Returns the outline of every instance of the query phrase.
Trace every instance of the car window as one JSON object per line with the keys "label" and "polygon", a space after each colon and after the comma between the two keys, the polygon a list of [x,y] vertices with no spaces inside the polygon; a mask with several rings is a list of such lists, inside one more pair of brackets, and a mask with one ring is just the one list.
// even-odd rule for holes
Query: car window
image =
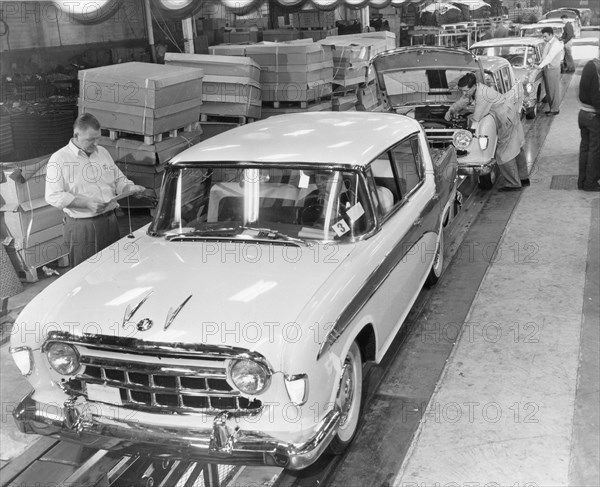
{"label": "car window", "polygon": [[391,212],[393,208],[401,199],[402,194],[400,190],[400,186],[392,160],[390,153],[387,151],[371,162],[371,169],[372,179],[374,187],[372,193],[376,193],[373,199],[377,204],[377,211],[380,216],[384,216]]}
{"label": "car window", "polygon": [[415,134],[401,142],[392,148],[391,152],[394,162],[394,167],[396,171],[401,194],[403,199],[415,189],[423,178],[422,158],[419,147],[417,135]]}

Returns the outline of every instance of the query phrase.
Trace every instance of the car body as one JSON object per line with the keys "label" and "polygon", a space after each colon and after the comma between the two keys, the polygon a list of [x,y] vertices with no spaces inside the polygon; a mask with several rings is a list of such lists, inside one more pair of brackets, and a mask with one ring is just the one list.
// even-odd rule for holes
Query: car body
{"label": "car body", "polygon": [[472,133],[472,139],[463,141],[458,152],[458,174],[467,176],[474,175],[482,188],[488,189],[494,184],[497,170],[495,153],[498,136],[494,118],[490,113],[477,123],[472,123],[466,118],[449,122],[443,119],[451,104],[460,98],[457,83],[460,77],[469,72],[474,72],[479,82],[486,82],[486,76],[494,83],[498,83],[499,92],[506,95],[507,103],[511,96],[507,93],[515,87],[516,81],[509,62],[501,58],[493,57],[477,57],[469,51],[463,49],[432,46],[414,46],[387,51],[372,57],[371,64],[376,74],[377,87],[386,110],[410,116],[419,121],[425,129],[429,139],[442,146],[456,142],[455,136],[467,130]]}
{"label": "car body", "polygon": [[582,27],[581,32],[581,38],[591,38],[600,39],[600,26],[596,25],[592,26],[586,26]]}
{"label": "car body", "polygon": [[554,35],[559,38],[562,36],[564,25],[561,21],[547,21],[545,22],[541,22],[529,24],[522,24],[519,29],[519,36],[524,37],[542,37],[542,32],[541,32],[544,27],[553,27]]}
{"label": "car body", "polygon": [[523,83],[524,92],[523,109],[527,118],[532,119],[536,117],[538,105],[545,95],[542,70],[537,69],[532,66],[541,62],[544,43],[543,39],[538,37],[511,37],[507,38],[491,39],[478,42],[471,46],[470,50],[477,56],[500,56],[510,62],[516,78]]}
{"label": "car body", "polygon": [[429,149],[425,133],[416,121],[395,114],[364,112],[315,112],[275,116],[234,129],[201,142],[174,157],[167,166],[154,222],[68,272],[32,300],[16,320],[26,329],[37,329],[40,333],[13,333],[11,353],[34,389],[13,413],[22,432],[55,435],[93,447],[218,463],[273,465],[296,470],[310,465],[328,448],[338,454],[353,438],[361,409],[362,362],[381,360],[423,286],[438,280],[443,264],[443,226],[451,219],[456,195],[456,158],[454,150]]}
{"label": "car body", "polygon": [[579,22],[580,26],[589,26],[591,21],[592,13],[591,9],[587,8],[571,8],[563,7],[558,9],[552,10],[543,15],[543,19],[560,19],[562,15],[566,15],[570,19],[575,19]]}
{"label": "car body", "polygon": [[[575,38],[580,37],[581,33],[581,23],[579,18],[576,14],[568,18],[568,22],[572,23]],[[550,24],[554,25],[557,21],[564,24],[560,18],[556,19],[557,18],[548,18],[540,19],[537,23],[544,24]],[[567,11],[563,11],[563,13],[565,12]]]}

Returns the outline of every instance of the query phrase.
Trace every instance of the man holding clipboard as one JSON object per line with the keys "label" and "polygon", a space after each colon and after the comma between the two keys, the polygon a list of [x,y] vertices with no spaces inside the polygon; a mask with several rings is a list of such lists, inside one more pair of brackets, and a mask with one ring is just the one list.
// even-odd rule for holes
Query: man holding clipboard
{"label": "man holding clipboard", "polygon": [[118,240],[120,236],[115,210],[119,206],[116,200],[133,194],[141,196],[145,190],[144,186],[136,185],[123,175],[106,149],[97,145],[100,135],[100,123],[94,116],[88,113],[80,114],[74,124],[74,136],[67,145],[56,152],[49,159],[46,177],[45,199],[49,204],[62,210],[65,214],[64,221],[64,238],[69,250],[70,266],[74,267]]}

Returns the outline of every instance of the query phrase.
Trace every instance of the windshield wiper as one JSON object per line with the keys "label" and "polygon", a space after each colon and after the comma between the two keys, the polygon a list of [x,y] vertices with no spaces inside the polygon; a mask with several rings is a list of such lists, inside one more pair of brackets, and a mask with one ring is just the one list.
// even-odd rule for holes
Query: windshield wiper
{"label": "windshield wiper", "polygon": [[186,237],[194,238],[206,236],[211,236],[215,234],[220,234],[225,232],[229,233],[239,229],[239,227],[230,227],[226,228],[220,228],[208,229],[196,230],[187,232],[173,233],[169,233],[163,234],[167,240],[171,240],[177,238],[188,238]]}
{"label": "windshield wiper", "polygon": [[240,228],[243,230],[255,231],[258,232],[257,238],[266,239],[274,238],[278,239],[282,239],[287,241],[291,241],[299,243],[304,243],[303,239],[292,237],[279,231],[263,227],[257,227],[241,226]]}

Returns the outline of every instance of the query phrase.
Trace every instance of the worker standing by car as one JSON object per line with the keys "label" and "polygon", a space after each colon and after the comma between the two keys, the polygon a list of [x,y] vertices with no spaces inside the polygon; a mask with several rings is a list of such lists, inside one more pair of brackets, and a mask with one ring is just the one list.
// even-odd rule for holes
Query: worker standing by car
{"label": "worker standing by car", "polygon": [[491,114],[495,119],[498,137],[496,152],[497,163],[501,174],[505,180],[505,185],[498,191],[513,191],[522,189],[515,159],[524,143],[524,137],[516,137],[518,133],[516,122],[520,123],[520,103],[511,90],[506,95],[502,95],[493,88],[482,83],[478,83],[474,73],[467,73],[458,80],[458,87],[462,94],[461,98],[451,105],[444,118],[449,121],[456,115],[469,110],[468,106],[474,105],[471,120],[478,123],[484,116]]}
{"label": "worker standing by car", "polygon": [[560,100],[560,69],[563,50],[563,44],[554,34],[552,27],[544,27],[541,32],[545,42],[542,61],[538,64],[533,65],[534,68],[543,70],[547,101],[549,108],[545,113],[548,115],[557,115],[559,112]]}
{"label": "worker standing by car", "polygon": [[596,58],[587,62],[583,69],[579,85],[579,100],[581,104],[578,120],[581,136],[579,157],[578,188],[585,191],[600,191],[600,59]]}
{"label": "worker standing by car", "polygon": [[46,176],[45,199],[51,205],[60,209],[65,213],[63,230],[65,243],[69,250],[70,266],[74,267],[119,239],[120,235],[115,210],[118,206],[114,197],[124,193],[142,193],[146,188],[135,184],[124,176],[115,164],[111,156],[105,148],[97,145],[100,134],[100,123],[94,116],[88,113],[80,114],[74,124],[74,136],[67,145],[53,154],[49,159]]}
{"label": "worker standing by car", "polygon": [[569,20],[567,15],[562,15],[561,19],[564,24],[563,32],[560,39],[563,43],[564,47],[564,52],[565,72],[575,72],[575,67],[574,62],[572,54],[572,41],[575,37],[573,25]]}

